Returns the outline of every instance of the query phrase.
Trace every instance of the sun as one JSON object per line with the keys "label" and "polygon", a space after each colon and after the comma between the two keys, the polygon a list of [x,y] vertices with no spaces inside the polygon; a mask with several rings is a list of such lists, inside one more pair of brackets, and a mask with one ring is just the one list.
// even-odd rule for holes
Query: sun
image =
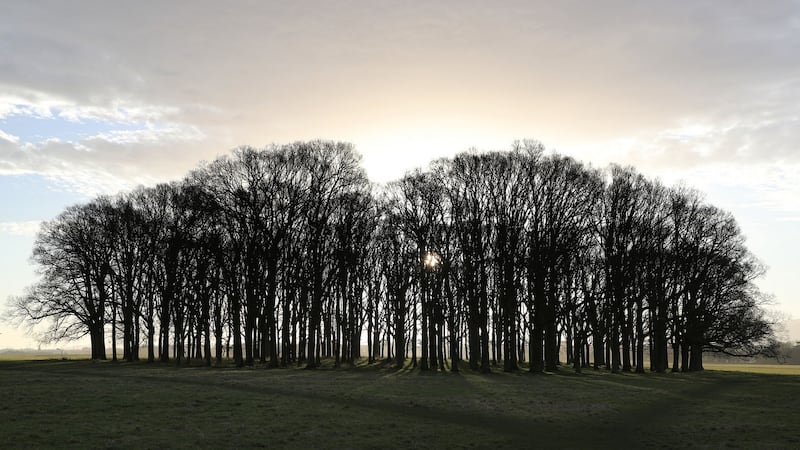
{"label": "sun", "polygon": [[424,259],[424,264],[426,268],[431,269],[435,269],[439,266],[440,262],[440,258],[437,254],[432,252],[427,252]]}

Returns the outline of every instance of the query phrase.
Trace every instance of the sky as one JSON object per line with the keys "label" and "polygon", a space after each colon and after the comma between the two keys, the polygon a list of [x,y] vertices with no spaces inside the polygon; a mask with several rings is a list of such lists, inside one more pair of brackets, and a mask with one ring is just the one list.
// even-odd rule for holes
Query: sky
{"label": "sky", "polygon": [[[196,165],[244,144],[256,146],[320,138],[353,142],[371,179],[380,182],[400,177],[405,171],[473,147],[485,150],[507,149],[515,139],[536,138],[549,148],[601,168],[610,162],[635,165],[642,173],[670,184],[683,183],[703,191],[708,201],[735,214],[751,249],[770,269],[758,286],[773,298],[772,310],[800,319],[800,296],[793,282],[800,271],[800,42],[800,4],[796,1],[512,1],[404,1],[182,1],[169,2],[47,1],[9,2],[0,7],[0,304],[37,280],[29,259],[38,223],[53,218],[66,206],[105,194],[179,178]],[[35,341],[7,324],[0,324],[0,347],[35,347]]]}

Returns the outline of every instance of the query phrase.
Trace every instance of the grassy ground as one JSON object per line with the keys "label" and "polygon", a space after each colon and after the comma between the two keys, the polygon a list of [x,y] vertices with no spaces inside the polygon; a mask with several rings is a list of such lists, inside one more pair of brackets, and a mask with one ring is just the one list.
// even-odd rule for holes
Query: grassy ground
{"label": "grassy ground", "polygon": [[762,374],[785,375],[789,375],[800,376],[800,365],[758,364],[751,364],[704,364],[705,370],[755,373]]}
{"label": "grassy ground", "polygon": [[82,354],[68,353],[70,354],[53,351],[51,352],[21,353],[22,352],[4,353],[0,353],[0,361],[8,361],[43,360],[66,359],[76,360],[79,359],[88,359],[91,357],[91,353]]}
{"label": "grassy ground", "polygon": [[750,373],[714,370],[699,374],[621,375],[590,371],[582,375],[565,373],[534,376],[527,374],[424,373],[375,367],[309,371],[293,369],[176,368],[172,366],[60,360],[44,361],[0,361],[0,448],[193,448],[507,448],[800,448],[800,376]]}

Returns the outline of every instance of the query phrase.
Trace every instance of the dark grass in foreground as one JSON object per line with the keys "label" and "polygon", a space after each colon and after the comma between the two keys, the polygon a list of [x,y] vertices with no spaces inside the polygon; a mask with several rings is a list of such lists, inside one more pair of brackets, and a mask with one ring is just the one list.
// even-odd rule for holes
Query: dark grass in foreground
{"label": "dark grass in foreground", "polygon": [[352,369],[306,371],[294,369],[177,368],[165,365],[55,361],[0,361],[0,448],[191,448],[501,448],[510,447],[533,448],[800,448],[800,376],[710,371],[698,374],[614,375],[604,372],[534,376],[527,374],[424,373],[371,366]]}

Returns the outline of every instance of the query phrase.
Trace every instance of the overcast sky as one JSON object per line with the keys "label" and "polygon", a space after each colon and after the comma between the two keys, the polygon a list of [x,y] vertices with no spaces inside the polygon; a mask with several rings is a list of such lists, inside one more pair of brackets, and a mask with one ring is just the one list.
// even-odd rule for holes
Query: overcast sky
{"label": "overcast sky", "polygon": [[[734,1],[611,1],[607,2],[549,1],[472,2],[464,1],[176,2],[41,1],[13,2],[0,8],[0,299],[19,294],[36,278],[28,262],[37,222],[55,217],[66,205],[134,186],[179,178],[189,169],[240,144],[261,145],[319,138],[354,142],[373,181],[386,181],[433,159],[470,148],[506,149],[514,139],[536,138],[550,148],[599,166],[612,162],[635,165],[641,172],[669,183],[682,181],[705,192],[709,201],[735,213],[753,251],[771,268],[760,287],[775,296],[775,308],[800,319],[800,301],[794,281],[800,270],[800,4],[795,1],[744,2]],[[2,328],[0,347],[34,345],[9,328]]]}

